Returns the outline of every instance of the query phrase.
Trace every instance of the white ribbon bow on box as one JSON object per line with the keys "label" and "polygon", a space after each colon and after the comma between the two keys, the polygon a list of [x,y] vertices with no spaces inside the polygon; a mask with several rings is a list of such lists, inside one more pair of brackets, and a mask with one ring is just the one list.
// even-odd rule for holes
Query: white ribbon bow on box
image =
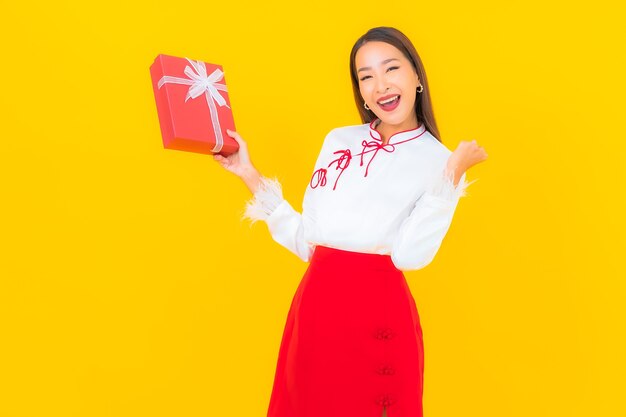
{"label": "white ribbon bow on box", "polygon": [[186,95],[185,102],[190,98],[194,99],[204,94],[206,98],[210,111],[216,142],[212,152],[220,152],[223,146],[223,137],[220,126],[215,101],[221,106],[230,108],[218,90],[227,91],[226,85],[217,82],[224,77],[224,72],[217,68],[208,76],[205,63],[201,61],[195,61],[185,58],[191,63],[192,67],[186,66],[183,72],[190,78],[183,78],[171,76],[163,76],[158,82],[158,88],[167,83],[190,85],[189,89]]}

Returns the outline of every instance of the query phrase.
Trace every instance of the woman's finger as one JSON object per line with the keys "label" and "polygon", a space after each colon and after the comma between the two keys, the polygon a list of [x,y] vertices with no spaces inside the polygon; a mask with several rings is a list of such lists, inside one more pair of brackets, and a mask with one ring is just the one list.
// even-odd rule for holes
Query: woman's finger
{"label": "woman's finger", "polygon": [[236,132],[229,129],[227,129],[227,134],[228,132],[229,136],[233,137],[240,146],[244,144],[241,142],[244,142],[240,135]]}
{"label": "woman's finger", "polygon": [[240,135],[236,132],[229,129],[226,129],[228,135],[236,139],[237,140],[239,136]]}

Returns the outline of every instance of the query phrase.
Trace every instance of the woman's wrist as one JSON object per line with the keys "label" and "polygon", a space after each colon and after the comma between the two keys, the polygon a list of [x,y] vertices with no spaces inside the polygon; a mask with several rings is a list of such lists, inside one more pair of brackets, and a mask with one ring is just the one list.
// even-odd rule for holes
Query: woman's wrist
{"label": "woman's wrist", "polygon": [[449,160],[447,164],[445,174],[447,178],[452,178],[453,183],[455,187],[459,182],[461,177],[464,173],[466,169],[462,165],[458,163],[453,160]]}
{"label": "woman's wrist", "polygon": [[257,191],[260,183],[261,174],[255,167],[251,165],[251,166],[244,168],[240,176],[242,180],[253,194]]}

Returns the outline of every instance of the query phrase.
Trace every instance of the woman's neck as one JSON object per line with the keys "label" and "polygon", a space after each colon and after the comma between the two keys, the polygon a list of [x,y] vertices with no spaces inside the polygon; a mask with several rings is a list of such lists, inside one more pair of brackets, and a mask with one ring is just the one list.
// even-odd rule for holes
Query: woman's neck
{"label": "woman's neck", "polygon": [[378,118],[378,121],[374,127],[381,135],[382,144],[384,145],[388,144],[390,139],[395,133],[408,130],[416,129],[421,126],[415,117],[411,122],[405,124],[405,126],[395,126],[383,125],[382,120]]}

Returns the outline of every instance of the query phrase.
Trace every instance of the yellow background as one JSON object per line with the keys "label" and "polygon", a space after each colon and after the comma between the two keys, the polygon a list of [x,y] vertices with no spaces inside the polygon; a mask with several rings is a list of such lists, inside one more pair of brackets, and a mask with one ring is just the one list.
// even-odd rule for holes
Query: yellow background
{"label": "yellow background", "polygon": [[2,234],[0,296],[0,416],[265,416],[284,322],[292,296],[307,265],[272,240],[265,225],[241,223],[240,216],[250,193],[242,182],[205,155],[163,149],[148,68],[160,52],[224,65],[237,130],[249,144],[253,161],[263,174],[280,178],[286,198],[298,209],[324,134],[335,127],[360,123],[352,97],[348,68],[350,48],[359,36],[374,26],[396,26],[413,41],[425,65],[443,141],[452,151],[461,140],[477,139],[490,155],[488,161],[468,171],[468,180],[479,178],[461,202],[450,230],[434,262],[423,270],[405,273],[421,314],[426,352],[424,405],[426,417],[463,416],[626,416],[625,390],[624,159],[623,11],[612,2],[419,2],[413,1],[298,2],[184,2],[2,2],[1,115]]}

